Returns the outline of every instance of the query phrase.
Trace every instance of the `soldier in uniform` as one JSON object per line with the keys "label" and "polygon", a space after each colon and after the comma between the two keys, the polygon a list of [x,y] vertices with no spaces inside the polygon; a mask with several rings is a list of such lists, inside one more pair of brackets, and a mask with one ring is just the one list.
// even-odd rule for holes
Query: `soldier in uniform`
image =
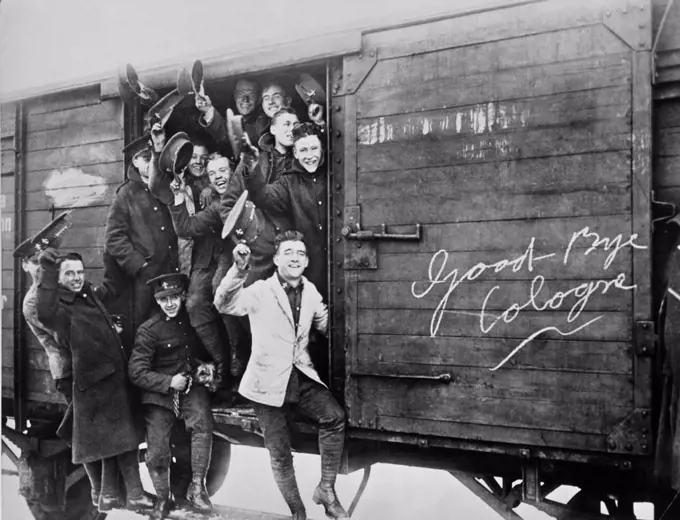
{"label": "soldier in uniform", "polygon": [[158,124],[150,134],[136,140],[124,148],[124,153],[132,159],[128,170],[127,181],[117,190],[108,217],[106,231],[106,252],[112,256],[132,283],[133,301],[133,332],[152,312],[153,294],[147,283],[150,279],[164,273],[175,271],[179,268],[177,237],[173,228],[171,217],[166,207],[151,194],[148,187],[150,162],[156,160],[165,143],[165,134]]}
{"label": "soldier in uniform", "polygon": [[[67,416],[57,432],[72,448],[72,460],[74,464],[84,464],[94,492],[101,486],[98,504],[100,511],[106,511],[118,506],[118,475],[122,473],[127,495],[127,508],[135,510],[149,508],[154,504],[143,489],[139,474],[138,447],[143,438],[143,430],[137,416],[134,396],[127,375],[127,356],[113,322],[92,285],[86,281],[82,259],[76,252],[60,256],[53,248],[48,248],[39,255],[40,281],[36,291],[37,318],[67,346],[71,354],[72,374],[72,400],[67,411]],[[96,475],[97,461],[101,463],[101,476]]]}
{"label": "soldier in uniform", "polygon": [[149,281],[159,308],[137,331],[134,348],[130,360],[128,370],[132,382],[143,390],[142,399],[145,409],[148,448],[146,462],[158,499],[149,520],[162,520],[172,508],[169,474],[171,457],[170,442],[171,431],[178,418],[182,419],[191,435],[191,459],[192,479],[185,499],[196,509],[202,512],[208,512],[213,508],[204,484],[210,461],[212,442],[212,419],[209,394],[205,386],[190,383],[191,373],[196,366],[208,357],[190,323],[184,307],[184,302],[188,280],[183,273],[161,275]]}

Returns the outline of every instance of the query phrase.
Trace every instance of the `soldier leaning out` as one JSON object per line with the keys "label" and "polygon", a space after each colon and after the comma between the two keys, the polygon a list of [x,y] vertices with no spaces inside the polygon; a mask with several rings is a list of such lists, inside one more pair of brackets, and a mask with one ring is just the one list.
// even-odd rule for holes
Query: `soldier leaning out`
{"label": "soldier leaning out", "polygon": [[199,512],[208,512],[213,508],[204,484],[211,457],[213,424],[208,389],[200,384],[191,384],[191,372],[208,357],[190,323],[184,307],[184,303],[188,281],[186,274],[164,274],[149,281],[160,309],[137,329],[135,343],[128,369],[132,382],[143,389],[142,400],[145,410],[148,448],[146,458],[147,467],[158,498],[149,520],[160,520],[168,514],[173,505],[170,493],[170,464],[171,456],[170,441],[171,431],[177,419],[182,418],[191,434],[191,458],[192,480],[185,499]]}
{"label": "soldier leaning out", "polygon": [[127,357],[114,324],[99,297],[102,293],[86,281],[82,258],[76,253],[60,255],[52,248],[48,248],[39,255],[40,268],[39,281],[36,291],[36,307],[38,320],[68,346],[71,354],[72,378],[71,401],[57,434],[72,447],[72,460],[74,464],[83,464],[92,486],[92,501],[98,505],[100,511],[107,511],[119,506],[119,472],[123,478],[127,494],[126,508],[139,511],[152,507],[151,497],[144,492],[139,473],[138,447],[143,438],[143,430],[137,416],[136,400],[127,375]]}

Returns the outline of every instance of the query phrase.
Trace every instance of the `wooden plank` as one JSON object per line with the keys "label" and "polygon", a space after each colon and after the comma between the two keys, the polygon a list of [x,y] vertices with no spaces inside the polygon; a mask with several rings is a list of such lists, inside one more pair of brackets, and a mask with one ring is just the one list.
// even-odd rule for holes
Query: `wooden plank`
{"label": "wooden plank", "polygon": [[14,103],[6,103],[1,105],[0,106],[0,138],[11,138],[15,135],[16,125],[16,108]]}
{"label": "wooden plank", "polygon": [[14,291],[7,288],[3,287],[1,291],[2,295],[2,310],[13,310],[14,306]]}
{"label": "wooden plank", "polygon": [[[553,33],[542,33],[508,40],[487,42],[421,54],[411,50],[406,57],[385,60],[384,49],[378,48],[378,56],[380,60],[381,81],[372,81],[370,75],[362,86],[362,89],[376,89],[395,86],[401,82],[412,83],[407,77],[419,77],[425,82],[436,78],[445,71],[450,75],[469,75],[491,70],[498,71],[599,57],[630,52],[629,48],[603,25],[595,25],[587,27],[569,29]],[[393,35],[401,38],[404,29],[396,29]],[[413,76],[405,75],[404,71],[414,72]],[[409,46],[413,46],[415,42],[410,40]]]}
{"label": "wooden plank", "polygon": [[[422,239],[418,242],[408,242],[386,241],[380,243],[380,253],[417,253],[434,252],[444,249],[448,251],[502,251],[508,253],[515,251],[525,252],[533,237],[534,241],[534,249],[555,253],[566,248],[575,234],[588,227],[590,231],[598,234],[600,238],[605,237],[612,239],[621,233],[623,239],[621,243],[626,243],[630,237],[631,219],[628,214],[618,216],[603,216],[596,218],[582,217],[488,222],[445,224],[431,224],[422,228]],[[595,237],[589,239],[577,238],[576,247],[590,247],[594,241]],[[413,233],[412,226],[393,226],[392,233]],[[643,238],[634,242],[642,246],[648,245]],[[378,225],[379,222],[369,223],[365,225]],[[569,262],[574,259],[570,257]]]}
{"label": "wooden plank", "polygon": [[479,440],[515,445],[528,446],[546,446],[556,448],[585,450],[590,451],[605,451],[607,439],[606,435],[588,434],[571,431],[566,432],[546,430],[538,427],[521,428],[472,423],[432,421],[425,418],[411,419],[402,417],[380,416],[379,424],[383,430],[405,433],[421,430],[430,435],[448,438]]}
{"label": "wooden plank", "polygon": [[537,157],[547,157],[605,151],[629,150],[631,145],[631,136],[629,122],[623,118],[605,121],[592,121],[583,127],[560,127],[537,129],[524,129],[520,131],[507,133],[499,132],[477,135],[435,138],[409,141],[391,141],[389,132],[385,132],[383,142],[358,146],[358,161],[359,171],[365,172],[408,169],[439,166],[510,160]]}
{"label": "wooden plank", "polygon": [[614,426],[626,417],[630,411],[627,406],[615,406],[610,403],[584,404],[571,401],[539,401],[492,398],[476,398],[468,396],[459,396],[440,383],[426,383],[401,380],[362,377],[352,383],[356,385],[358,398],[350,410],[350,417],[356,419],[351,423],[356,423],[357,416],[364,418],[364,422],[374,423],[377,430],[384,426],[383,419],[387,417],[408,419],[412,429],[402,430],[411,433],[430,433],[423,430],[420,420],[477,424],[488,424],[518,428],[536,428],[548,430],[600,434],[611,432]]}
{"label": "wooden plank", "polygon": [[483,134],[505,133],[537,128],[560,126],[588,126],[592,121],[620,119],[630,121],[630,88],[626,86],[520,99],[511,101],[488,101],[473,105],[461,105],[450,108],[439,100],[433,100],[433,105],[428,110],[415,113],[399,114],[376,118],[363,118],[359,130],[359,143],[365,145],[386,142],[397,142],[418,140],[427,141],[456,136],[469,136]]}
{"label": "wooden plank", "polygon": [[26,200],[26,206],[30,211],[50,209],[54,206],[61,208],[84,208],[94,206],[109,206],[113,199],[116,191],[120,184],[116,182],[112,184],[102,184],[86,186],[68,186],[52,189],[45,191],[35,191],[27,193]]}
{"label": "wooden plank", "polygon": [[123,160],[122,150],[124,143],[122,139],[118,140],[58,149],[46,150],[27,152],[26,157],[26,166],[27,172],[31,172],[35,170],[57,169],[72,166],[82,166],[94,164],[113,162],[118,162]]}
{"label": "wooden plank", "polygon": [[57,111],[37,114],[29,114],[27,117],[27,130],[28,134],[36,132],[52,130],[75,126],[83,128],[87,126],[105,121],[119,122],[122,129],[123,117],[123,105],[121,100],[117,99],[113,99],[97,104]]}
{"label": "wooden plank", "polygon": [[[652,236],[651,217],[652,161],[652,101],[651,82],[653,74],[651,53],[637,52],[634,57],[633,76],[633,135],[632,176],[633,180],[632,199],[632,227],[634,232],[647,242],[651,241]],[[651,250],[635,249],[633,253],[633,279],[637,287],[634,293],[633,321],[652,321],[657,317],[653,315],[652,302],[652,275]],[[634,366],[635,408],[652,408],[652,396],[654,365],[652,358],[638,356]],[[647,424],[651,426],[651,417]]]}
{"label": "wooden plank", "polygon": [[69,187],[75,187],[90,186],[102,184],[122,184],[125,180],[125,175],[124,162],[119,161],[105,163],[88,165],[75,168],[77,171],[73,171],[69,168],[57,169],[51,168],[46,170],[32,171],[27,175],[26,182],[26,189],[27,193],[35,192],[37,191],[41,192],[53,184],[58,184],[66,182]]}
{"label": "wooden plank", "polygon": [[[479,309],[486,296],[493,290],[493,296],[488,300],[486,308],[490,310],[503,311],[509,308],[513,303],[522,304],[533,300],[537,308],[542,308],[559,293],[566,294],[566,297],[554,300],[555,307],[564,310],[570,310],[579,303],[577,309],[584,305],[590,311],[630,311],[632,307],[632,294],[628,293],[624,295],[614,287],[610,287],[603,293],[607,285],[604,281],[558,280],[545,280],[541,279],[534,282],[522,281],[476,281],[462,283],[450,293],[447,309],[470,310]],[[408,280],[400,282],[360,282],[358,290],[358,309],[435,309],[446,295],[452,290],[449,283],[441,283],[433,287],[425,298],[415,298],[413,291],[420,295],[427,284],[414,284]],[[593,290],[592,295],[585,297],[589,292],[589,288]]]}
{"label": "wooden plank", "polygon": [[495,191],[484,192],[443,192],[438,196],[428,198],[425,205],[422,197],[390,198],[362,201],[362,218],[366,225],[380,222],[392,225],[415,223],[425,225],[446,222],[486,221],[579,216],[580,217],[617,214],[630,212],[631,206],[629,185],[618,186],[609,184],[596,189],[575,191],[567,193],[547,193],[527,194],[507,193]]}
{"label": "wooden plank", "polygon": [[[657,31],[661,30],[659,35],[658,50],[660,51],[680,48],[680,35],[677,30],[673,30],[680,26],[680,7],[676,4],[670,3],[665,0],[651,0],[652,9],[653,29],[653,34],[657,35]],[[671,5],[666,17],[665,26],[661,28],[660,24],[667,6]]]}
{"label": "wooden plank", "polygon": [[116,120],[105,120],[96,123],[92,123],[85,126],[72,126],[50,130],[27,133],[26,140],[26,148],[27,152],[39,150],[46,150],[65,147],[97,143],[109,141],[116,141],[123,138],[123,129],[120,121]]}
{"label": "wooden plank", "polygon": [[14,150],[2,150],[0,153],[0,161],[1,165],[0,168],[0,172],[4,175],[9,174],[13,174],[15,170],[15,154]]}
{"label": "wooden plank", "polygon": [[4,395],[4,388],[14,389],[14,383],[13,370],[3,367],[2,370],[2,377],[3,397]]}
{"label": "wooden plank", "polygon": [[669,99],[671,100],[659,101],[655,101],[654,110],[654,125],[656,129],[663,130],[670,128],[680,128],[680,104],[677,99]]}
{"label": "wooden plank", "polygon": [[556,31],[578,26],[589,25],[599,22],[607,5],[602,2],[593,3],[586,0],[578,0],[570,3],[568,8],[555,2],[531,3],[527,5],[507,6],[484,12],[448,18],[424,24],[414,24],[398,29],[380,31],[368,34],[364,37],[365,47],[380,47],[380,57],[384,59],[423,53],[445,48],[473,45],[491,41],[506,40],[532,34]]}
{"label": "wooden plank", "polygon": [[[578,404],[608,406],[632,406],[633,387],[630,375],[563,372],[557,371],[501,369],[493,372],[485,368],[465,367],[443,364],[433,366],[425,365],[398,365],[394,366],[383,363],[361,363],[356,366],[356,372],[364,374],[358,377],[382,381],[391,380],[399,374],[417,376],[435,376],[445,373],[451,374],[452,380],[446,386],[442,394],[454,394],[457,398],[484,399],[503,399],[515,402],[529,401],[534,402],[568,402]],[[419,393],[420,387],[433,383],[414,382],[410,380],[415,394]]]}
{"label": "wooden plank", "polygon": [[[69,217],[72,223],[72,227],[64,234],[62,241],[66,240],[66,237],[78,233],[87,233],[90,231],[85,231],[86,228],[92,228],[105,227],[109,210],[109,205],[102,205],[76,209]],[[26,211],[25,217],[27,234],[30,236],[38,231],[52,220],[53,216],[51,211],[43,210]]]}
{"label": "wooden plank", "polygon": [[14,274],[12,266],[3,266],[2,273],[2,288],[9,290],[14,290]]}
{"label": "wooden plank", "polygon": [[39,97],[27,103],[26,110],[26,115],[38,114],[48,112],[53,112],[78,107],[96,104],[100,104],[100,88],[98,84],[92,86]]}
{"label": "wooden plank", "polygon": [[[506,338],[435,338],[419,336],[361,334],[358,339],[357,357],[353,361],[355,367],[365,364],[384,363],[386,370],[390,367],[431,366],[445,365],[463,367],[492,368],[516,346],[516,341]],[[508,365],[517,370],[556,370],[570,372],[621,374],[632,374],[633,348],[631,344],[618,342],[551,340],[537,338],[531,342],[531,348],[521,349]]]}
{"label": "wooden plank", "polygon": [[610,185],[624,185],[630,182],[630,151],[620,151],[507,161],[459,166],[447,166],[421,169],[363,173],[359,175],[360,190],[358,202],[384,198],[400,199],[420,195],[424,200],[444,194],[475,192],[501,192],[505,194],[522,193],[562,193],[585,188],[599,188]]}
{"label": "wooden plank", "polygon": [[655,190],[655,199],[661,201],[673,203],[676,207],[680,207],[680,187],[676,186],[671,187],[663,187]]}
{"label": "wooden plank", "polygon": [[[497,312],[485,312],[483,323],[485,331],[480,326],[480,311],[451,311],[445,310],[441,312],[441,321],[437,323],[438,315],[431,311],[416,309],[406,311],[389,309],[365,309],[358,317],[358,332],[369,334],[410,335],[431,336],[431,330],[438,337],[465,337],[469,338],[486,337],[517,338],[516,347],[523,341],[539,331],[551,327],[540,335],[539,338],[560,339],[564,337],[551,328],[555,327],[564,333],[572,333],[567,337],[572,340],[621,341],[632,341],[632,326],[629,315],[624,312],[597,312],[585,311],[572,323],[568,322],[568,312],[558,311],[551,312],[521,311],[511,323],[505,323]],[[532,348],[530,342],[523,348]],[[598,317],[591,325],[585,325]],[[496,319],[500,320],[491,328]]]}
{"label": "wooden plank", "polygon": [[680,186],[680,156],[673,156],[669,157],[658,157],[654,159],[653,180],[653,184],[655,189],[667,187],[675,187]]}
{"label": "wooden plank", "polygon": [[[402,78],[399,84],[378,89],[369,89],[363,84],[358,93],[358,110],[362,117],[368,117],[433,110],[439,107],[453,107],[485,103],[492,100],[502,106],[512,100],[525,98],[529,95],[536,97],[615,87],[625,88],[630,86],[631,61],[628,54],[623,54],[575,61],[499,71],[484,71],[473,74],[461,73],[460,69],[441,70],[436,77],[425,81],[419,77],[416,70],[412,71],[407,68],[402,74],[410,73],[414,76]],[[395,71],[388,67],[389,62],[380,62],[371,73],[368,79],[375,77],[376,82],[394,82]]]}
{"label": "wooden plank", "polygon": [[668,128],[659,133],[656,145],[656,157],[665,157],[680,156],[680,127]]}
{"label": "wooden plank", "polygon": [[[443,255],[433,259],[433,253],[392,253],[379,255],[379,269],[360,271],[359,278],[361,282],[419,281],[424,283],[431,280],[443,279],[457,270],[459,278],[480,262],[489,265],[498,263],[509,256],[507,251],[482,251],[474,252],[464,251],[460,252],[452,251],[445,259]],[[623,272],[628,280],[632,277],[632,255],[630,249],[621,250],[606,269],[605,262],[612,251],[597,250],[585,255],[584,249],[580,249],[578,254],[569,254],[567,265],[563,261],[563,252],[545,261],[538,261],[531,272],[528,268],[528,263],[515,270],[511,267],[497,271],[492,268],[479,275],[474,281],[485,281],[532,280],[539,274],[547,280],[589,280],[610,279]],[[555,253],[555,250],[538,250],[534,252],[537,258],[546,254]],[[441,268],[441,275],[436,277]],[[424,290],[425,285],[419,287]]]}

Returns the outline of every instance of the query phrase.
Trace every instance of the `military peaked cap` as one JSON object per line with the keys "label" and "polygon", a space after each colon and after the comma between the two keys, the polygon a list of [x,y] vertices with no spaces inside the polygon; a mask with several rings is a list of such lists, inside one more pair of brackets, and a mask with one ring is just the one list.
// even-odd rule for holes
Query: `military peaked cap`
{"label": "military peaked cap", "polygon": [[41,252],[49,247],[55,247],[61,234],[70,227],[71,223],[67,217],[71,214],[73,210],[69,210],[59,215],[32,237],[21,243],[14,251],[14,257],[18,257],[27,259]]}
{"label": "military peaked cap", "polygon": [[155,297],[171,296],[180,294],[186,290],[188,285],[189,279],[184,273],[171,273],[167,274],[164,274],[149,280],[146,284],[152,287]]}

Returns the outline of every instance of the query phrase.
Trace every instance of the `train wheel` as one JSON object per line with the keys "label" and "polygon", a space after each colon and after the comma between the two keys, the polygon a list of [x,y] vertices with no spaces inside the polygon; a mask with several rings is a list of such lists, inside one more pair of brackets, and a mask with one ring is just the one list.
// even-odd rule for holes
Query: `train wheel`
{"label": "train wheel", "polygon": [[47,509],[41,504],[27,501],[27,504],[35,520],[103,520],[108,516],[104,513],[99,513],[97,509],[91,502],[90,485],[88,478],[86,477],[81,479],[68,489],[66,503],[64,510],[51,510]]}

